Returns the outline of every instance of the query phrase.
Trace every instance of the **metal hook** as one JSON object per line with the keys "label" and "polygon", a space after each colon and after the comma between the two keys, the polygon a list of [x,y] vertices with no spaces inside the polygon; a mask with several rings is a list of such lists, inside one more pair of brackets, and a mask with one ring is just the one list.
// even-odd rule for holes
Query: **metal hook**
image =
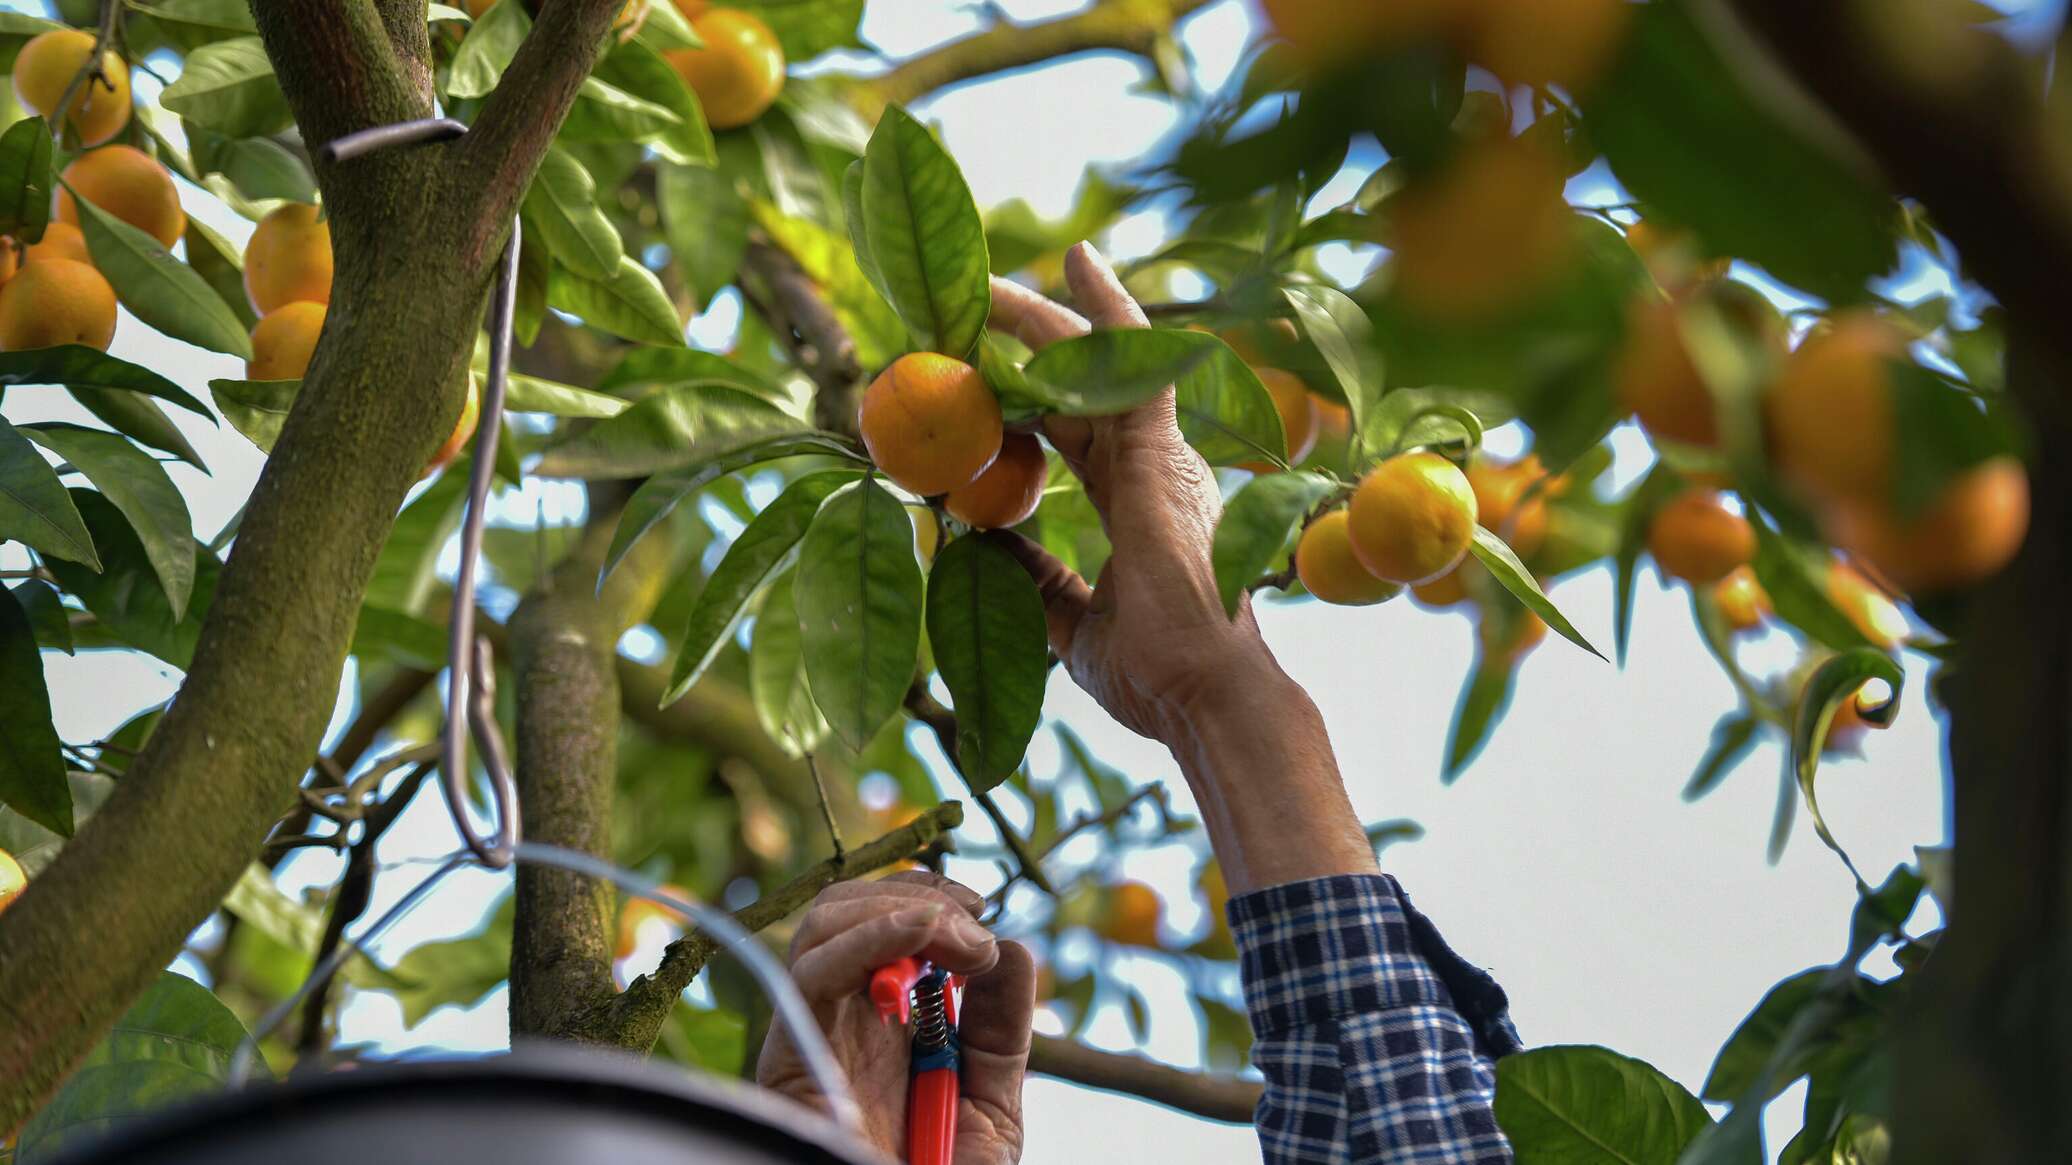
{"label": "metal hook", "polygon": [[[495,717],[492,657],[487,643],[475,640],[474,625],[477,572],[486,518],[485,508],[492,477],[506,393],[522,237],[521,225],[515,215],[491,305],[489,362],[474,439],[461,539],[460,560],[449,619],[447,713],[442,735],[441,786],[454,826],[466,847],[483,864],[495,870],[510,866],[520,835],[520,810],[515,782]],[[347,161],[389,148],[447,141],[466,135],[468,126],[451,118],[431,118],[369,128],[333,139],[318,152],[329,163]],[[496,812],[496,830],[486,838],[474,828],[467,808],[468,738],[471,730],[480,748]]]}

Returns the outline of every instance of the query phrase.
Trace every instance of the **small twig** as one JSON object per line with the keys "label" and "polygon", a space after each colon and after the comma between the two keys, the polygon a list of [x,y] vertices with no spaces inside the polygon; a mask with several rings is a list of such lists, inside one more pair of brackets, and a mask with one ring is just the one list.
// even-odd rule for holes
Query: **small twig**
{"label": "small twig", "polygon": [[1096,814],[1082,814],[1074,818],[1037,856],[1039,860],[1046,859],[1078,835],[1090,829],[1116,824],[1128,818],[1139,804],[1153,800],[1165,805],[1169,794],[1163,782],[1159,781],[1147,785],[1110,810]]}
{"label": "small twig", "polygon": [[68,83],[55,107],[47,116],[52,134],[62,142],[67,131],[68,111],[82,87],[96,81],[113,91],[112,81],[107,77],[102,64],[103,55],[117,34],[120,5],[116,0],[102,0],[98,27],[92,50]]}
{"label": "small twig", "polygon": [[1283,569],[1260,577],[1246,584],[1245,590],[1250,595],[1265,589],[1287,589],[1298,577],[1291,560],[1290,565]]}
{"label": "small twig", "polygon": [[[910,687],[904,704],[909,714],[930,728],[946,757],[968,788],[973,787],[961,764],[958,743],[958,727],[955,714],[937,701],[927,692],[923,681],[917,679]],[[999,833],[1005,846],[1013,853],[1024,877],[1047,894],[1055,895],[1056,891],[1021,837],[1008,821],[989,791],[981,792],[974,791],[974,799]]]}
{"label": "small twig", "polygon": [[804,754],[804,759],[814,784],[818,805],[831,842],[833,857],[838,864],[845,858],[845,849],[840,830],[831,807],[825,784],[816,762],[815,755],[809,751]]}
{"label": "small twig", "polygon": [[346,836],[342,831],[329,834],[300,834],[272,839],[265,843],[265,851],[270,856],[286,853],[294,849],[320,847],[341,851],[347,848]]}
{"label": "small twig", "polygon": [[1238,1124],[1250,1123],[1263,1088],[1259,1082],[1238,1077],[1191,1072],[1137,1056],[1101,1051],[1071,1040],[1035,1035],[1028,1065],[1030,1071],[1092,1087],[1142,1097],[1207,1119]]}

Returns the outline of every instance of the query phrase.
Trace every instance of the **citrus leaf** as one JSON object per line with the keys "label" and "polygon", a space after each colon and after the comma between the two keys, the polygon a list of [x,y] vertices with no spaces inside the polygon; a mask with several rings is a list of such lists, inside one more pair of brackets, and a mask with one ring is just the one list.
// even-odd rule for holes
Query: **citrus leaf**
{"label": "citrus leaf", "polygon": [[1751,513],[1751,524],[1757,536],[1757,552],[1752,566],[1778,617],[1828,647],[1839,651],[1872,646],[1862,632],[1829,598],[1826,581],[1832,566],[1824,551],[1797,541],[1771,528],[1768,523]]}
{"label": "citrus leaf", "polygon": [[1291,535],[1306,513],[1333,490],[1332,481],[1314,474],[1295,472],[1254,477],[1230,499],[1216,528],[1212,550],[1212,562],[1220,596],[1228,615],[1235,618],[1249,583],[1269,571],[1287,547]]}
{"label": "citrus leaf", "polygon": [[41,657],[31,620],[11,589],[0,588],[0,651],[0,802],[31,822],[64,837],[70,837],[74,827],[71,794],[59,738],[55,727]]}
{"label": "citrus leaf", "polygon": [[641,395],[633,390],[652,387],[690,387],[700,385],[726,385],[774,402],[784,398],[784,389],[766,377],[718,354],[687,347],[669,348],[637,348],[628,352],[599,382],[598,391],[633,396]]}
{"label": "citrus leaf", "polygon": [[745,250],[751,218],[748,204],[725,172],[708,166],[658,166],[657,195],[664,235],[689,291],[694,309],[703,312],[717,294],[735,279]]}
{"label": "citrus leaf", "polygon": [[793,456],[810,455],[831,456],[868,464],[845,440],[833,434],[809,432],[768,437],[704,457],[669,472],[652,475],[635,490],[622,511],[602,568],[607,575],[630,549],[685,498],[721,476],[762,463]]}
{"label": "citrus leaf", "polygon": [[[146,14],[158,22],[191,26],[200,31],[221,34],[256,34],[256,28],[249,5],[241,0],[154,0],[148,5],[135,5],[131,10]],[[209,39],[221,39],[220,35]]]}
{"label": "citrus leaf", "polygon": [[[1831,968],[1822,966],[1803,971],[1774,985],[1721,1047],[1699,1093],[1703,1098],[1717,1102],[1729,1102],[1758,1085],[1768,1064],[1794,1019],[1818,996]],[[1804,1073],[1803,1067],[1785,1077],[1791,1080]]]}
{"label": "citrus leaf", "polygon": [[891,294],[875,260],[868,250],[869,238],[864,226],[863,190],[864,184],[864,161],[859,157],[844,169],[841,187],[843,215],[854,250],[856,263],[873,289],[889,303]]}
{"label": "citrus leaf", "polygon": [[46,555],[82,563],[96,571],[102,566],[87,528],[56,471],[24,435],[5,421],[0,419],[0,541],[16,540]]}
{"label": "citrus leaf", "polygon": [[505,407],[507,412],[530,412],[564,417],[600,419],[616,416],[630,407],[631,402],[619,397],[524,374],[510,373],[507,378]]}
{"label": "citrus leaf", "polygon": [[1738,712],[1721,718],[1716,725],[1706,753],[1682,792],[1684,801],[1695,801],[1709,792],[1743,760],[1754,747],[1759,723],[1754,717]]}
{"label": "citrus leaf", "polygon": [[[1284,289],[1283,293],[1303,331],[1317,349],[1341,391],[1351,413],[1351,429],[1366,451],[1388,448],[1396,442],[1395,434],[1383,434],[1376,428],[1385,382],[1374,363],[1378,360],[1367,315],[1348,295],[1326,285],[1306,285]],[[1358,452],[1348,460],[1353,467],[1359,466],[1364,459]]]}
{"label": "citrus leaf", "polygon": [[1647,537],[1656,509],[1684,487],[1683,479],[1664,464],[1658,463],[1621,503],[1617,542],[1614,554],[1614,633],[1617,658],[1623,666],[1630,641],[1638,563],[1646,548]]}
{"label": "citrus leaf", "polygon": [[0,10],[0,71],[12,71],[14,61],[21,47],[29,40],[45,32],[67,27],[54,21],[20,12]]}
{"label": "citrus leaf", "polygon": [[195,270],[176,259],[156,238],[117,218],[76,194],[73,203],[79,208],[80,225],[95,266],[106,276],[121,303],[144,324],[170,337],[248,360],[253,356],[249,336],[234,312]]}
{"label": "citrus leaf", "polygon": [[195,576],[184,617],[175,618],[152,563],[128,521],[107,497],[86,489],[72,489],[70,495],[88,529],[104,566],[99,574],[76,564],[55,560],[45,561],[62,588],[80,600],[104,631],[122,643],[144,651],[183,669],[188,665],[221,568],[216,556],[197,544],[195,552]]}
{"label": "citrus leaf", "polygon": [[243,281],[243,262],[241,253],[212,229],[195,217],[189,216],[183,237],[186,261],[232,310],[247,331],[256,324],[258,316],[251,306]]}
{"label": "citrus leaf", "polygon": [[701,458],[739,448],[758,438],[804,430],[800,422],[760,397],[727,386],[703,385],[669,389],[654,393],[614,417],[602,421],[549,448],[533,472],[547,477],[616,478],[636,477],[684,468]]}
{"label": "citrus leaf", "polygon": [[616,271],[624,248],[618,232],[598,206],[595,185],[589,172],[570,153],[558,147],[549,147],[523,199],[529,223],[537,226],[540,240],[561,264],[580,277],[606,280]]}
{"label": "citrus leaf", "polygon": [[857,251],[873,259],[891,304],[912,334],[916,347],[962,358],[975,347],[990,311],[989,268],[982,220],[958,166],[924,125],[895,105],[884,112],[865,152],[861,199],[863,244]]}
{"label": "citrus leaf", "polygon": [[198,173],[223,175],[246,197],[254,200],[283,199],[305,203],[316,202],[317,186],[309,167],[296,155],[270,138],[233,139],[198,126],[189,126],[188,133],[192,162]]}
{"label": "citrus leaf", "polygon": [[1904,671],[1895,659],[1875,649],[1867,647],[1845,651],[1823,662],[1806,681],[1792,726],[1791,766],[1817,835],[1855,873],[1855,867],[1824,821],[1815,792],[1815,777],[1828,732],[1844,700],[1854,700],[1859,689],[1870,680],[1882,680],[1892,689],[1888,701],[1875,710],[1858,708],[1865,720],[1884,724],[1897,709],[1899,696],[1904,684]]}
{"label": "citrus leaf", "polygon": [[864,0],[737,0],[734,6],[753,12],[765,22],[778,37],[787,61],[800,64],[828,50],[846,47],[862,47],[859,30],[865,4]]}
{"label": "citrus leaf", "polygon": [[[159,449],[191,464],[205,473],[210,472],[197,451],[158,402],[138,393],[120,390],[67,390],[79,405],[117,431],[148,448]],[[217,423],[214,415],[208,417],[212,426]]]}
{"label": "citrus leaf", "polygon": [[1535,1049],[1505,1057],[1498,1062],[1494,1116],[1513,1146],[1518,1165],[1674,1165],[1680,1153],[1713,1123],[1703,1104],[1680,1085],[1646,1063],[1596,1046],[1567,1045]]}
{"label": "citrus leaf", "polygon": [[1496,534],[1478,525],[1474,531],[1471,551],[1492,576],[1551,628],[1573,643],[1601,659],[1602,655],[1573,626],[1546,596],[1536,580],[1506,543]]}
{"label": "citrus leaf", "polygon": [[76,653],[70,625],[70,613],[64,606],[59,592],[50,583],[38,578],[23,580],[10,589],[31,622],[38,645],[45,650],[58,650],[69,656]]}
{"label": "citrus leaf", "polygon": [[1182,435],[1211,466],[1258,461],[1285,468],[1287,451],[1285,430],[1272,397],[1251,367],[1218,339],[1209,357],[1176,382],[1176,410]]}
{"label": "citrus leaf", "polygon": [[22,430],[30,439],[54,452],[85,476],[129,521],[165,593],[174,619],[183,617],[193,588],[196,546],[190,514],[183,497],[161,464],[116,434],[70,425],[48,424]]}
{"label": "citrus leaf", "polygon": [[750,204],[751,215],[777,246],[791,256],[826,294],[844,328],[856,342],[858,362],[867,369],[881,366],[909,348],[909,330],[892,304],[876,290],[858,264],[859,248],[848,238],[803,215],[783,213],[776,205],[757,199]]}
{"label": "citrus leaf", "polygon": [[[398,516],[383,547],[367,589],[366,604],[422,615],[438,581],[436,561],[461,518],[461,504],[468,488],[466,472],[444,472],[408,503]],[[465,456],[448,468],[452,471],[465,463]]]}
{"label": "citrus leaf", "polygon": [[686,124],[675,111],[592,76],[585,79],[556,140],[577,143],[646,142],[660,135],[679,130]]}
{"label": "citrus leaf", "polygon": [[158,397],[203,417],[214,420],[206,406],[192,394],[156,372],[83,345],[69,344],[28,350],[0,352],[0,387],[15,385],[62,385],[74,391],[108,389],[123,390]]}
{"label": "citrus leaf", "polygon": [[621,254],[613,271],[603,279],[591,279],[557,266],[548,284],[548,305],[579,317],[591,326],[635,342],[680,347],[684,345],[683,324],[656,276],[631,256]]}
{"label": "citrus leaf", "polygon": [[805,663],[814,700],[836,734],[859,751],[900,708],[919,661],[924,584],[913,546],[913,527],[901,502],[869,478],[825,502],[801,545],[794,590],[801,636],[811,645]]}
{"label": "citrus leaf", "polygon": [[[35,878],[54,861],[68,840],[66,836],[34,823],[16,811],[0,805],[0,848],[12,854],[30,878]],[[71,801],[71,819],[75,828],[93,814],[113,790],[115,779],[105,774],[73,771],[67,774]]]}
{"label": "citrus leaf", "polygon": [[1466,769],[1490,738],[1498,718],[1511,698],[1515,670],[1505,661],[1479,657],[1463,686],[1446,744],[1442,781],[1449,785]]}
{"label": "citrus leaf", "polygon": [[204,45],[187,54],[179,76],[160,93],[159,104],[185,120],[233,138],[261,137],[285,130],[293,124],[289,108],[262,43],[258,36],[244,36]]}
{"label": "citrus leaf", "polygon": [[509,978],[511,969],[512,927],[508,913],[502,911],[480,933],[460,938],[427,942],[414,947],[395,963],[391,970],[410,985],[393,993],[401,1008],[405,1029],[414,1028],[435,1011],[446,1006],[471,1007]]}
{"label": "citrus leaf", "polygon": [[1048,640],[1043,599],[1026,569],[997,540],[971,533],[944,546],[937,555],[928,579],[926,618],[929,646],[956,710],[958,727],[957,767],[974,794],[988,792],[1018,769],[1039,723],[1048,675]]}
{"label": "citrus leaf", "polygon": [[265,452],[270,453],[299,391],[300,380],[253,381],[248,380],[216,379],[209,382],[218,408],[231,426]]}
{"label": "citrus leaf", "polygon": [[472,23],[454,55],[447,77],[447,91],[450,97],[467,99],[487,96],[495,87],[530,30],[531,22],[520,0],[499,0]]}
{"label": "citrus leaf", "polygon": [[825,499],[860,476],[857,470],[837,470],[802,476],[755,516],[736,538],[711,573],[693,605],[677,647],[670,684],[661,702],[665,706],[683,697],[725,646],[731,629],[769,580],[788,564]]}
{"label": "citrus leaf", "polygon": [[1173,385],[1216,356],[1223,341],[1205,333],[1168,329],[1109,329],[1049,343],[1028,361],[1015,392],[1033,398],[1045,412],[1076,416],[1111,415],[1127,411]]}
{"label": "citrus leaf", "polygon": [[220,1089],[222,1080],[172,1060],[143,1059],[115,1062],[82,1069],[69,1079],[61,1092],[22,1129],[14,1165],[36,1165],[61,1159],[75,1142],[86,1143],[105,1134],[110,1126]]}
{"label": "citrus leaf", "polygon": [[39,242],[49,218],[56,178],[52,160],[54,144],[46,121],[30,116],[14,123],[0,134],[0,234],[13,236],[23,243]]}
{"label": "citrus leaf", "polygon": [[711,168],[717,161],[716,147],[697,96],[672,65],[654,49],[637,39],[617,46],[596,68],[596,77],[633,96],[658,106],[674,115],[675,123],[650,135],[646,142],[665,162]]}
{"label": "citrus leaf", "polygon": [[791,574],[783,574],[770,584],[763,598],[749,651],[749,690],[759,721],[766,732],[796,756],[811,750],[824,738],[829,726],[814,703],[806,675],[805,646],[800,633]]}

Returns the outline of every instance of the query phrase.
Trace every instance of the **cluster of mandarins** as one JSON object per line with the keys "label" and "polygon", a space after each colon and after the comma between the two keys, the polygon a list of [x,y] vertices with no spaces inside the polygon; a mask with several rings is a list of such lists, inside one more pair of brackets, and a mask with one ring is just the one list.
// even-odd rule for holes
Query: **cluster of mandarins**
{"label": "cluster of mandarins", "polygon": [[[779,39],[764,21],[748,10],[715,5],[708,0],[672,0],[701,42],[701,47],[670,50],[662,55],[697,96],[709,127],[718,130],[734,129],[754,122],[776,99],[784,85],[786,61]],[[651,0],[626,0],[614,25],[622,38],[630,38],[645,19]],[[480,19],[498,0],[466,0],[469,16]]]}
{"label": "cluster of mandarins", "polygon": [[874,463],[891,480],[921,497],[941,496],[944,509],[957,519],[977,529],[1007,528],[1028,519],[1040,502],[1047,474],[1047,460],[1038,439],[1027,433],[1006,431],[998,400],[977,369],[955,358],[919,351],[899,357],[872,381],[861,398],[858,417],[859,432]]}

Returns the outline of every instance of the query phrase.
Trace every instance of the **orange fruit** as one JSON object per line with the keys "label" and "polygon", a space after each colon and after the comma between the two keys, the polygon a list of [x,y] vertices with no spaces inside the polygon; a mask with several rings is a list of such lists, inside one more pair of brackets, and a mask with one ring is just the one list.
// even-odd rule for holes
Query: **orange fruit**
{"label": "orange fruit", "polygon": [[254,357],[247,362],[247,378],[253,380],[278,380],[299,379],[305,374],[322,330],[326,312],[325,304],[296,302],[285,305],[263,316],[254,327],[251,334]]}
{"label": "orange fruit", "polygon": [[1953,477],[1930,504],[1912,517],[1904,517],[1879,502],[1842,502],[1829,509],[1827,527],[1834,544],[1871,563],[1879,572],[1907,591],[1928,593],[1964,587],[1994,575],[2013,558],[2025,537],[2030,511],[2029,483],[2023,465],[2013,457],[1996,457]]}
{"label": "orange fruit", "polygon": [[753,122],[776,100],[785,81],[785,57],[776,35],[759,17],[740,9],[709,8],[690,18],[691,27],[703,43],[702,48],[672,50],[664,56],[697,95],[709,125],[716,130],[736,128]]}
{"label": "orange fruit", "polygon": [[1459,29],[1464,7],[1450,0],[1261,0],[1267,24],[1306,65],[1336,66],[1363,55],[1376,55],[1417,42],[1446,37]]}
{"label": "orange fruit", "polygon": [[[1257,322],[1246,321],[1213,332],[1222,340],[1249,366],[1275,365],[1287,351],[1299,343],[1299,334],[1291,320],[1277,317]],[[1193,330],[1208,330],[1198,325],[1193,325]]]}
{"label": "orange fruit", "polygon": [[1889,722],[1881,723],[1867,718],[1862,714],[1860,703],[1864,689],[1860,687],[1837,705],[1830,721],[1828,732],[1822,747],[1823,753],[1854,752],[1859,751],[1863,740],[1869,731],[1889,727]]}
{"label": "orange fruit", "polygon": [[1846,564],[1836,563],[1829,569],[1826,589],[1830,600],[1870,642],[1882,649],[1890,650],[1906,639],[1910,630],[1906,617],[1897,604],[1885,592],[1856,569]]}
{"label": "orange fruit", "polygon": [[1612,372],[1621,405],[1633,412],[1651,437],[1706,448],[1717,448],[1720,442],[1715,402],[1689,354],[1682,331],[1679,309],[1674,302],[1649,295],[1636,298],[1628,309],[1626,335]]}
{"label": "orange fruit", "polygon": [[1152,948],[1159,946],[1158,932],[1162,911],[1162,903],[1156,891],[1140,881],[1125,880],[1110,887],[1097,930],[1105,938],[1113,942]]}
{"label": "orange fruit", "polygon": [[155,160],[131,146],[116,144],[85,152],[65,167],[62,177],[72,190],[61,188],[56,195],[57,218],[76,227],[80,221],[72,189],[102,210],[157,239],[164,247],[172,248],[185,230],[186,217],[170,174]]}
{"label": "orange fruit", "polygon": [[25,872],[13,856],[5,850],[0,850],[0,912],[4,912],[26,887],[27,879]]}
{"label": "orange fruit", "polygon": [[674,0],[675,6],[687,20],[693,20],[702,15],[712,7],[711,0]]}
{"label": "orange fruit", "polygon": [[1715,491],[1689,488],[1666,503],[1654,514],[1648,535],[1648,549],[1666,574],[1697,584],[1712,584],[1724,578],[1735,569],[1752,561],[1757,547],[1754,531],[1746,519],[1723,508]]}
{"label": "orange fruit", "polygon": [[1712,586],[1712,597],[1728,627],[1735,633],[1749,633],[1761,628],[1772,609],[1768,596],[1750,565],[1737,567]]}
{"label": "orange fruit", "polygon": [[890,479],[922,496],[940,495],[970,483],[993,462],[1004,440],[999,402],[976,368],[953,358],[933,353],[910,353],[894,361],[865,390],[859,408],[859,431],[872,459]]}
{"label": "orange fruit", "polygon": [[1474,0],[1467,55],[1513,85],[1577,87],[1597,77],[1619,48],[1631,10],[1627,0]]}
{"label": "orange fruit", "polygon": [[950,515],[977,529],[1009,528],[1029,518],[1040,504],[1049,468],[1040,442],[1032,434],[1005,433],[996,459],[970,483],[949,491],[944,500],[944,507]]}
{"label": "orange fruit", "polygon": [[1480,567],[1473,559],[1464,559],[1458,566],[1435,579],[1412,588],[1413,599],[1420,605],[1432,609],[1442,609],[1466,602],[1470,599],[1469,576],[1471,571]]}
{"label": "orange fruit", "polygon": [[1453,568],[1466,555],[1477,520],[1477,505],[1473,489],[1460,469],[1439,455],[1420,451],[1393,456],[1368,472],[1356,488],[1349,507],[1349,534],[1355,556],[1375,577],[1408,585],[1429,582]]}
{"label": "orange fruit", "polygon": [[427,476],[443,468],[454,459],[474,434],[479,419],[480,405],[480,387],[472,372],[468,379],[467,391],[460,414],[450,434],[433,454],[421,476]]}
{"label": "orange fruit", "polygon": [[1546,500],[1552,483],[1533,494],[1529,501],[1522,500],[1542,474],[1537,458],[1506,465],[1479,458],[1469,465],[1466,475],[1476,499],[1479,523],[1504,539],[1522,559],[1538,551],[1544,540],[1550,518]]}
{"label": "orange fruit", "polygon": [[[648,921],[660,919],[680,928],[689,920],[683,912],[645,898],[628,898],[620,909],[614,958],[623,960],[634,953],[639,943],[640,931]],[[694,901],[696,897],[680,885],[669,883],[657,887],[661,893],[686,901]]]}
{"label": "orange fruit", "polygon": [[79,227],[64,222],[52,221],[46,225],[43,237],[39,242],[29,245],[23,252],[21,259],[24,264],[50,259],[67,259],[91,265],[91,256]]}
{"label": "orange fruit", "polygon": [[1513,607],[1507,611],[1486,613],[1478,627],[1478,638],[1485,656],[1512,665],[1545,641],[1549,630],[1547,624],[1535,613],[1522,607]]}
{"label": "orange fruit", "polygon": [[[1289,372],[1276,368],[1262,367],[1253,369],[1271,397],[1282,423],[1286,440],[1287,463],[1292,466],[1300,463],[1316,445],[1318,417],[1314,398],[1300,378]],[[1238,466],[1257,474],[1277,472],[1277,467],[1265,461],[1240,462]]]}
{"label": "orange fruit", "polygon": [[1343,439],[1350,435],[1351,417],[1349,407],[1345,404],[1312,394],[1318,422],[1319,438]]}
{"label": "orange fruit", "polygon": [[1681,228],[1664,226],[1645,218],[1624,228],[1626,241],[1640,258],[1658,285],[1673,294],[1683,291],[1693,284],[1724,276],[1731,266],[1731,258],[1706,258],[1694,234]]}
{"label": "orange fruit", "polygon": [[262,315],[288,303],[299,301],[328,304],[333,272],[333,263],[329,225],[315,205],[289,203],[267,214],[254,229],[244,253],[244,284],[254,309]]}
{"label": "orange fruit", "polygon": [[1349,534],[1349,514],[1344,508],[1322,515],[1304,531],[1298,543],[1295,555],[1296,572],[1304,587],[1319,600],[1338,605],[1362,606],[1383,602],[1401,592],[1401,585],[1377,578],[1364,567],[1354,553]]}
{"label": "orange fruit", "polygon": [[0,237],[0,285],[13,276],[22,261],[23,254],[15,240],[10,237]]}
{"label": "orange fruit", "polygon": [[1765,417],[1771,457],[1785,476],[1818,501],[1858,500],[1884,502],[1892,484],[1895,430],[1893,387],[1886,362],[1905,357],[1906,339],[1896,326],[1866,311],[1851,311],[1836,315],[1825,329],[1811,333],[1788,359],[1764,399]]}
{"label": "orange fruit", "polygon": [[1472,322],[1510,308],[1542,288],[1567,259],[1573,238],[1572,218],[1563,195],[1565,176],[1561,163],[1546,151],[1522,139],[1503,138],[1466,145],[1441,172],[1402,191],[1392,200],[1388,233],[1395,290],[1407,306],[1431,318],[1450,323]]}
{"label": "orange fruit", "polygon": [[[17,100],[29,113],[46,118],[52,114],[93,50],[96,36],[83,30],[64,28],[43,32],[24,43],[16,57],[12,80]],[[132,113],[128,66],[116,52],[104,49],[101,58],[101,76],[86,79],[75,92],[64,119],[83,147],[96,147],[112,139],[127,125]]]}
{"label": "orange fruit", "polygon": [[66,344],[79,344],[106,351],[116,328],[116,298],[108,282],[91,266],[71,260],[47,259],[23,267],[0,287],[0,351],[17,351]]}

